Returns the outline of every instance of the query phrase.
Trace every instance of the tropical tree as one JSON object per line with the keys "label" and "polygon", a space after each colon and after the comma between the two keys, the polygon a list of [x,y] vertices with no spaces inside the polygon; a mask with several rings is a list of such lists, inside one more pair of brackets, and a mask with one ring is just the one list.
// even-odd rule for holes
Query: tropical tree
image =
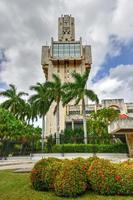
{"label": "tropical tree", "polygon": [[33,125],[29,125],[22,121],[16,118],[12,113],[7,110],[0,107],[0,146],[4,146],[9,144],[13,142],[13,144],[18,143],[23,145],[21,146],[25,146],[26,144],[30,144],[33,139],[33,134],[32,134],[34,131],[34,138],[36,142],[40,140],[40,135],[41,129],[39,128],[34,128]]}
{"label": "tropical tree", "polygon": [[79,104],[81,101],[82,107],[83,122],[84,136],[84,143],[87,144],[87,130],[86,119],[85,102],[85,97],[90,99],[91,101],[95,101],[97,104],[99,100],[97,96],[94,92],[94,91],[87,89],[86,86],[88,78],[90,71],[91,70],[88,70],[83,73],[85,74],[81,74],[74,72],[72,74],[72,76],[74,80],[74,82],[64,83],[63,90],[64,88],[64,92],[62,100],[63,100],[63,105],[65,105],[69,103],[70,101],[75,99],[75,105]]}
{"label": "tropical tree", "polygon": [[98,112],[92,112],[89,117],[87,121],[87,129],[90,134],[90,136],[93,136],[91,137],[96,139],[94,140],[101,143],[105,143],[110,142],[110,138],[108,132],[108,127],[109,123],[117,119],[118,119],[119,115],[118,111],[112,108],[104,108],[102,109],[96,111]]}
{"label": "tropical tree", "polygon": [[34,93],[29,99],[30,104],[31,102],[32,108],[33,117],[39,115],[37,116],[42,117],[42,152],[44,148],[45,129],[45,116],[47,112],[48,111],[52,101],[50,97],[48,96],[47,95],[47,89],[45,85],[45,83],[38,83],[35,85],[30,87],[31,90],[35,91],[35,95]]}
{"label": "tropical tree", "polygon": [[30,102],[26,102],[23,104],[23,108],[21,112],[21,113],[18,114],[18,118],[23,121],[24,121],[28,124],[30,124],[31,121],[32,125],[35,119],[37,120],[37,111],[34,107]]}
{"label": "tropical tree", "polygon": [[47,87],[47,95],[51,100],[51,105],[53,101],[54,103],[55,101],[54,113],[52,114],[56,115],[56,143],[59,143],[59,139],[60,123],[60,115],[59,117],[60,109],[60,104],[62,97],[64,93],[62,86],[61,80],[58,75],[54,74],[53,75],[53,81],[47,81],[45,84],[46,89]]}
{"label": "tropical tree", "polygon": [[10,88],[5,91],[0,92],[0,96],[2,96],[6,98],[6,99],[1,105],[1,107],[7,109],[11,112],[16,116],[20,115],[23,109],[25,102],[23,98],[22,100],[22,96],[27,95],[28,95],[27,93],[23,92],[21,92],[17,93],[17,89],[16,89],[15,85],[10,84],[9,86]]}

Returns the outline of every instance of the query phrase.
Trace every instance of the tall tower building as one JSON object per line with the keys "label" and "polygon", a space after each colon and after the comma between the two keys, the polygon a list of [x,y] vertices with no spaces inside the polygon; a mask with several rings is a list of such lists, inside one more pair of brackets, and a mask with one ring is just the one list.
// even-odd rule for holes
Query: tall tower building
{"label": "tall tower building", "polygon": [[[51,46],[42,46],[42,50],[41,63],[47,81],[52,81],[52,75],[53,73],[58,75],[63,83],[66,82],[71,82],[72,80],[71,73],[74,71],[79,72],[77,73],[83,74],[87,69],[91,67],[92,60],[91,55],[91,46],[89,45],[82,45],[82,38],[78,39],[80,40],[75,40],[75,23],[74,18],[70,15],[62,15],[58,20],[58,41],[55,41],[52,37],[51,40]],[[67,107],[62,107],[62,105],[60,102],[60,131],[65,129],[66,126],[69,127],[74,123],[78,125],[78,124],[82,123],[82,114],[81,105],[76,106],[75,107],[73,101],[66,106]],[[50,109],[47,114],[46,119],[46,135],[54,134],[56,131],[56,117],[53,113],[55,104],[53,103],[50,108]]]}

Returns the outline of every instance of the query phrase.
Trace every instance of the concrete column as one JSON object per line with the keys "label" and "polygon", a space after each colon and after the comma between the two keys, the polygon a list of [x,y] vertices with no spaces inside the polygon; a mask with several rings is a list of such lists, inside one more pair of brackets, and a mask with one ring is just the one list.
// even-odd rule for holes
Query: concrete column
{"label": "concrete column", "polygon": [[128,133],[130,134],[126,134],[126,140],[128,147],[129,153],[129,157],[133,157],[133,133]]}
{"label": "concrete column", "polygon": [[72,119],[72,130],[74,130],[74,119]]}
{"label": "concrete column", "polygon": [[82,106],[80,104],[80,115],[82,115]]}

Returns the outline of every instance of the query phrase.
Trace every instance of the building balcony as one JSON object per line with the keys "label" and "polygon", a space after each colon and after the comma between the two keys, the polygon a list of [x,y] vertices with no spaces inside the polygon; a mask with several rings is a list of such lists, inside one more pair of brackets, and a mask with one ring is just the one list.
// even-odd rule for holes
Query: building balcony
{"label": "building balcony", "polygon": [[[66,121],[78,120],[82,120],[82,105],[68,105],[66,109]],[[86,110],[86,116],[89,116],[91,113],[92,112],[96,111],[95,110],[95,105],[93,104],[89,104],[91,105],[87,105],[85,106]]]}
{"label": "building balcony", "polygon": [[133,133],[133,118],[128,118],[126,119],[120,119],[113,122],[108,126],[108,130],[110,134],[120,134],[131,133],[129,132]]}
{"label": "building balcony", "polygon": [[58,57],[54,57],[56,56],[52,57],[51,56],[50,61],[54,64],[58,64],[63,65],[67,62],[69,61],[69,65],[71,62],[72,64],[76,63],[77,64],[81,64],[81,63],[83,59],[82,57],[75,57],[77,56],[73,57],[68,56]]}
{"label": "building balcony", "polygon": [[133,103],[126,103],[127,109],[128,114],[129,113],[133,113]]}

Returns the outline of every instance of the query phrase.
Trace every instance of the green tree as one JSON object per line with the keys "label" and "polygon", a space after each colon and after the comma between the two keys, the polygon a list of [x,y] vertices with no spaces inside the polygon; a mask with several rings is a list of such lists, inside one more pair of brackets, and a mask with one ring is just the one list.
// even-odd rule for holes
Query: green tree
{"label": "green tree", "polygon": [[59,143],[59,139],[60,123],[60,115],[59,117],[60,109],[60,104],[62,97],[64,93],[62,86],[61,80],[57,75],[53,74],[53,81],[49,81],[45,83],[45,85],[47,89],[47,95],[51,100],[51,105],[54,101],[56,104],[54,110],[54,115],[56,115],[56,134],[57,139],[56,143]]}
{"label": "green tree", "polygon": [[18,119],[9,111],[0,107],[0,142],[2,145],[3,146],[6,144],[8,144],[13,141],[14,142],[19,142],[23,145],[28,144],[30,144],[33,138],[33,134],[32,134],[34,131],[34,137],[36,142],[40,139],[40,135],[41,129],[37,128],[34,128],[33,125],[29,125]]}
{"label": "green tree", "polygon": [[[98,112],[92,112],[89,117],[87,121],[87,129],[90,134],[91,137],[93,137],[97,138],[96,140],[95,138],[95,141],[103,143],[105,142],[105,143],[110,141],[109,135],[108,132],[108,127],[109,123],[117,119],[118,119],[119,115],[118,111],[112,108],[104,108],[102,109],[96,111]],[[98,138],[100,138],[99,140]]]}
{"label": "green tree", "polygon": [[85,96],[91,100],[96,102],[97,104],[99,100],[97,96],[92,90],[88,90],[86,87],[87,82],[90,71],[91,70],[86,70],[84,74],[81,75],[81,74],[74,72],[73,71],[72,76],[75,82],[65,83],[63,87],[64,91],[63,98],[63,105],[64,105],[68,104],[71,100],[75,99],[75,105],[79,104],[81,101],[82,107],[83,122],[84,136],[84,143],[87,144],[87,132],[86,119],[85,102]]}
{"label": "green tree", "polygon": [[23,108],[22,111],[18,116],[19,119],[26,122],[28,124],[30,124],[31,121],[32,125],[35,119],[37,120],[37,111],[34,107],[30,102],[26,102],[23,104]]}
{"label": "green tree", "polygon": [[30,104],[31,103],[33,111],[33,116],[37,116],[42,117],[42,152],[44,148],[45,129],[45,116],[48,111],[52,101],[50,96],[47,95],[47,89],[45,83],[38,83],[35,85],[30,87],[31,90],[35,91],[35,95],[34,93],[29,99]]}
{"label": "green tree", "polygon": [[21,92],[17,93],[17,89],[16,89],[15,85],[10,84],[9,86],[11,87],[5,91],[0,92],[0,96],[2,96],[6,98],[6,100],[1,104],[1,108],[2,107],[9,110],[10,111],[16,116],[20,115],[23,109],[25,102],[23,98],[22,100],[22,96],[27,95],[28,95],[27,93],[23,92]]}

